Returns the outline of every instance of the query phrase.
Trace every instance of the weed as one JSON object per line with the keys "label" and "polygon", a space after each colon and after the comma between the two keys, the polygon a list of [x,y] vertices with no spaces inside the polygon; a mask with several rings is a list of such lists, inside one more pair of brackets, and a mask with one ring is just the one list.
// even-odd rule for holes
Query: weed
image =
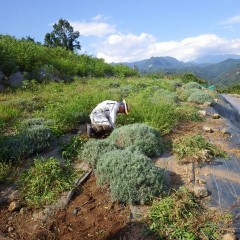
{"label": "weed", "polygon": [[12,165],[8,163],[9,164],[2,162],[0,162],[0,183],[4,183],[8,181],[9,174],[11,173],[12,169]]}
{"label": "weed", "polygon": [[62,191],[70,190],[74,186],[75,174],[73,168],[71,164],[67,162],[64,166],[58,162],[56,158],[50,157],[52,158],[38,158],[34,160],[34,165],[32,166],[21,174],[19,184],[21,193],[24,200],[29,204],[37,207],[54,202]]}
{"label": "weed", "polygon": [[173,145],[173,152],[177,157],[181,163],[191,162],[193,161],[202,162],[206,162],[211,161],[214,157],[218,156],[221,157],[228,158],[227,154],[226,153],[207,141],[205,138],[200,135],[195,135],[191,136],[185,136],[178,139],[174,140]]}
{"label": "weed", "polygon": [[84,145],[86,141],[79,136],[73,136],[67,143],[62,145],[61,149],[61,153],[64,158],[72,161],[76,159],[81,153]]}
{"label": "weed", "polygon": [[156,233],[162,239],[187,239],[192,240],[205,239],[212,240],[221,239],[222,230],[220,229],[224,226],[219,227],[219,222],[227,217],[227,215],[223,213],[217,212],[209,212],[196,196],[184,187],[182,187],[172,194],[154,202],[151,208],[149,217],[150,217],[149,225],[151,230]]}

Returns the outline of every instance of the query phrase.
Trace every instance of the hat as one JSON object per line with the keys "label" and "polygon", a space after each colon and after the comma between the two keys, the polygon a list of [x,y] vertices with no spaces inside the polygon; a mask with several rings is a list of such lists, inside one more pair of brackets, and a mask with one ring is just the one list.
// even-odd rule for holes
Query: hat
{"label": "hat", "polygon": [[125,114],[128,115],[129,113],[129,109],[128,104],[127,104],[125,99],[123,99],[123,101],[121,102],[123,102]]}

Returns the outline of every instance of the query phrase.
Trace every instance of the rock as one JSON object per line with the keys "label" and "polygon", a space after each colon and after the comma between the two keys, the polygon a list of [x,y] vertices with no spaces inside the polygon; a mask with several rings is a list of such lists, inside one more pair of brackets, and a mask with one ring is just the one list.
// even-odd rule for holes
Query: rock
{"label": "rock", "polygon": [[220,115],[218,114],[213,114],[212,117],[214,119],[219,119],[220,117]]}
{"label": "rock", "polygon": [[24,215],[26,212],[27,214],[28,208],[24,207],[20,209],[19,213],[22,215]]}
{"label": "rock", "polygon": [[195,181],[201,184],[206,184],[206,180],[202,179],[198,179]]}
{"label": "rock", "polygon": [[201,151],[201,160],[204,160],[206,162],[211,162],[213,160],[214,156],[212,155],[210,150],[205,149]]}
{"label": "rock", "polygon": [[4,75],[2,71],[0,71],[0,82],[2,85],[2,81],[4,77]]}
{"label": "rock", "polygon": [[206,102],[202,105],[205,107],[207,107],[211,106],[211,102]]}
{"label": "rock", "polygon": [[208,191],[205,187],[199,186],[194,186],[193,189],[194,194],[198,197],[202,197],[203,198],[208,196],[209,195]]}
{"label": "rock", "polygon": [[17,72],[13,74],[9,77],[9,85],[16,88],[22,86],[24,78],[23,77],[21,73],[19,72]]}
{"label": "rock", "polygon": [[199,110],[198,113],[199,115],[206,116],[206,114],[207,114],[205,110]]}
{"label": "rock", "polygon": [[20,194],[18,190],[16,190],[10,194],[9,199],[10,201],[19,200],[20,198]]}
{"label": "rock", "polygon": [[12,212],[15,211],[19,210],[22,206],[21,202],[19,201],[15,201],[11,202],[8,208],[8,211]]}
{"label": "rock", "polygon": [[214,133],[213,132],[215,131],[211,128],[206,126],[203,126],[203,130],[206,132]]}
{"label": "rock", "polygon": [[3,84],[0,84],[0,91],[3,91],[5,88]]}
{"label": "rock", "polygon": [[9,228],[8,226],[8,231],[9,233],[14,231],[14,228],[10,226]]}
{"label": "rock", "polygon": [[227,135],[231,135],[229,131],[226,129],[222,129],[221,132],[222,134]]}
{"label": "rock", "polygon": [[223,240],[236,240],[236,238],[233,234],[229,233],[228,233],[223,236]]}

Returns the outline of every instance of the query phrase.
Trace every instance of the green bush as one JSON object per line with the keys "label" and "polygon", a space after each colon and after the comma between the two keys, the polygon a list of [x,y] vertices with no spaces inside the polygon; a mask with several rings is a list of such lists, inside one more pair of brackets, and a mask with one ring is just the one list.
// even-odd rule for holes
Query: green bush
{"label": "green bush", "polygon": [[144,124],[140,124],[136,123],[137,124],[132,124],[120,127],[115,129],[108,138],[107,140],[111,145],[115,145],[120,148],[124,148],[131,147],[140,151],[144,154],[150,157],[151,156],[155,156],[161,154],[163,150],[163,144],[162,139],[159,132],[153,128],[148,126]]}
{"label": "green bush", "polygon": [[174,92],[172,92],[168,90],[163,89],[159,89],[154,92],[149,93],[151,94],[149,98],[149,99],[153,104],[162,103],[166,102],[170,104],[176,104],[178,102],[178,98],[176,93]]}
{"label": "green bush", "polygon": [[11,161],[20,160],[33,154],[38,153],[42,151],[46,148],[49,147],[54,138],[51,130],[47,127],[41,124],[46,121],[43,119],[29,119],[20,124],[21,127],[19,133],[3,137],[2,142],[0,149],[0,158],[5,161]]}
{"label": "green bush", "polygon": [[208,92],[202,91],[198,90],[200,91],[197,91],[193,93],[188,97],[187,101],[201,104],[207,102],[213,103],[214,99]]}
{"label": "green bush", "polygon": [[97,170],[98,182],[101,184],[108,183],[110,188],[112,199],[120,202],[132,204],[142,204],[151,202],[154,196],[158,196],[162,192],[163,182],[163,171],[154,166],[154,165],[150,159],[138,151],[133,152],[127,149],[122,150],[117,150],[108,152],[101,156],[97,164]]}
{"label": "green bush", "polygon": [[29,153],[38,153],[42,151],[46,148],[49,147],[51,142],[53,138],[52,131],[48,128],[46,126],[40,125],[35,125],[30,128],[26,129],[21,133],[23,141],[25,142],[25,144],[29,146]]}
{"label": "green bush", "polygon": [[198,83],[194,82],[189,82],[183,85],[184,90],[185,89],[194,89],[192,88],[201,89],[202,88]]}
{"label": "green bush", "polygon": [[107,152],[116,149],[116,146],[105,140],[98,140],[92,139],[90,140],[84,144],[82,152],[80,155],[79,159],[87,162],[94,168],[96,168],[97,163],[102,155]]}
{"label": "green bush", "polygon": [[20,110],[23,111],[31,112],[39,108],[39,107],[36,101],[34,101],[27,99],[20,98],[16,98],[14,99],[13,99],[7,102],[7,105],[14,107],[15,107]]}
{"label": "green bush", "polygon": [[64,166],[59,163],[57,159],[52,157],[47,159],[41,158],[35,159],[33,166],[26,170],[21,174],[19,182],[20,190],[23,198],[28,204],[39,207],[40,206],[51,203],[56,200],[60,193],[64,191],[69,190],[74,186],[75,174],[72,166],[68,163]]}
{"label": "green bush", "polygon": [[191,94],[192,95],[194,93],[199,91],[200,90],[196,88],[192,88],[186,89],[182,88],[178,90],[177,93],[179,97],[182,101],[187,101],[187,100]]}
{"label": "green bush", "polygon": [[43,118],[31,118],[23,120],[20,124],[20,128],[22,129],[26,129],[31,128],[35,126],[46,126],[51,124],[51,121],[47,120]]}

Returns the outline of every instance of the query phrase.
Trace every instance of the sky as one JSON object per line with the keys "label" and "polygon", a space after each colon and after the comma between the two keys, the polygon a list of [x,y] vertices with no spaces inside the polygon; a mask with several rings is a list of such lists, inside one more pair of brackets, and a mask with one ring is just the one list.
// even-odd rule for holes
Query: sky
{"label": "sky", "polygon": [[0,34],[7,34],[19,38],[30,36],[36,41],[44,43],[44,38],[46,33],[50,33],[53,29],[53,24],[58,22],[61,18],[68,21],[75,31],[80,31],[80,36],[78,39],[81,45],[81,50],[78,54],[86,54],[94,57],[103,58],[107,63],[116,62],[133,62],[155,57],[160,57],[169,56],[185,62],[192,61],[198,58],[206,55],[229,54],[240,54],[240,0],[1,0],[0,5],[1,14],[0,21]]}

